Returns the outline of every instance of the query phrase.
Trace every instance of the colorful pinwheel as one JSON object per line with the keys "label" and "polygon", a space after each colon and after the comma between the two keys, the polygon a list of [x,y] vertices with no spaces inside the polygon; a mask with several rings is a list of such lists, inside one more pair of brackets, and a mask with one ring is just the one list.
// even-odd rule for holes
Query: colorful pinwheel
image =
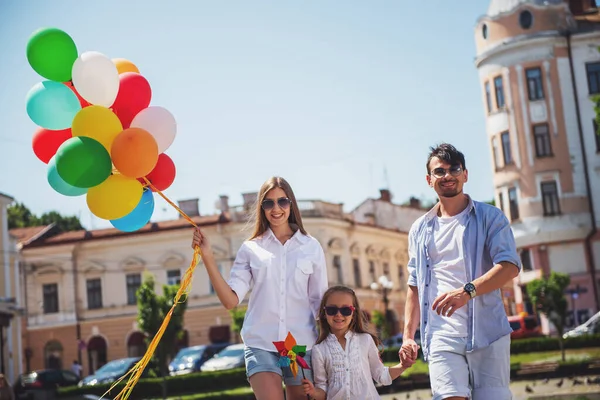
{"label": "colorful pinwheel", "polygon": [[278,363],[280,367],[289,367],[295,377],[297,376],[298,368],[298,364],[301,367],[303,376],[305,379],[304,369],[310,369],[309,365],[305,362],[304,357],[306,353],[306,345],[298,345],[292,334],[288,332],[287,338],[283,341],[273,342],[280,356]]}

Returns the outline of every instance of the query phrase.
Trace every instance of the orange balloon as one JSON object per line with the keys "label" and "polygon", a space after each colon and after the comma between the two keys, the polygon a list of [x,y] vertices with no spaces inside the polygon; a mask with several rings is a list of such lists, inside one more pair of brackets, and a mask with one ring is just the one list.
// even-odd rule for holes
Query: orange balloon
{"label": "orange balloon", "polygon": [[116,136],[112,144],[111,151],[111,156],[113,164],[122,175],[133,178],[139,178],[147,175],[153,170],[157,163],[159,154],[157,142],[153,136],[148,132],[140,128],[129,128],[124,130]]}
{"label": "orange balloon", "polygon": [[121,74],[127,72],[134,72],[139,74],[140,72],[136,65],[134,64],[130,61],[126,59],[120,58],[116,58],[111,60],[113,61],[113,62],[117,68],[119,74]]}

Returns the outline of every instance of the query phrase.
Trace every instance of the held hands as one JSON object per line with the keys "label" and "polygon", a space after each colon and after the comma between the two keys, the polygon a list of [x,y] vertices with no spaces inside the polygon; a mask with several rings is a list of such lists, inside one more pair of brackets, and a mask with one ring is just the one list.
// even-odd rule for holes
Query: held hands
{"label": "held hands", "polygon": [[438,315],[449,317],[458,309],[464,306],[471,298],[469,294],[462,288],[459,288],[441,295],[437,297],[434,301],[432,305],[432,310],[436,311]]}
{"label": "held hands", "polygon": [[406,369],[412,366],[416,362],[418,354],[419,346],[413,339],[404,339],[401,349],[399,351],[399,356],[401,365]]}
{"label": "held hands", "polygon": [[315,394],[315,388],[312,382],[307,379],[302,379],[302,382],[304,393],[310,397],[311,399],[314,398]]}
{"label": "held hands", "polygon": [[198,227],[194,231],[192,244],[192,248],[195,249],[196,246],[199,246],[201,251],[201,255],[204,260],[207,257],[212,257],[212,250],[210,242],[207,236],[204,235]]}

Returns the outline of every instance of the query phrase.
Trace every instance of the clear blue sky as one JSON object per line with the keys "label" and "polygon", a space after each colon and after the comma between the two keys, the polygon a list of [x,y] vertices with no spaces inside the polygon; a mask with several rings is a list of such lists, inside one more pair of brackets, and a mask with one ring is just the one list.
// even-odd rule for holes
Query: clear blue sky
{"label": "clear blue sky", "polygon": [[[25,112],[25,95],[32,86],[42,80],[27,63],[25,52],[28,36],[39,27],[54,26],[67,31],[76,42],[79,52],[97,50],[112,58],[126,58],[134,62],[153,87],[152,104],[168,108],[178,121],[178,135],[168,152],[177,166],[176,182],[165,193],[173,200],[200,197],[201,213],[212,213],[219,194],[229,194],[231,204],[241,204],[241,192],[256,191],[267,177],[279,174],[290,181],[298,198],[314,198],[343,203],[348,211],[386,185],[384,167],[395,201],[402,202],[412,195],[433,199],[433,192],[426,186],[424,165],[429,145],[448,140],[465,152],[471,179],[465,190],[478,200],[493,198],[492,174],[480,88],[474,63],[474,29],[477,18],[487,11],[487,0],[439,1],[247,1],[132,1],[0,0],[0,192],[11,195],[38,214],[52,210],[79,216],[86,227],[108,227],[109,223],[90,216],[84,197],[69,198],[52,191],[46,180],[46,166],[34,156],[30,141],[36,128]],[[158,198],[153,220],[177,216],[163,200]]]}

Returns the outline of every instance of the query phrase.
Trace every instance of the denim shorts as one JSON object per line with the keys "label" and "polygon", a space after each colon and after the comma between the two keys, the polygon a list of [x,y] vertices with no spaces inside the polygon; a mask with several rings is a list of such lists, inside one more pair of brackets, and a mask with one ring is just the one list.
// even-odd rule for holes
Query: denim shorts
{"label": "denim shorts", "polygon": [[438,400],[453,396],[466,397],[475,400],[509,400],[513,398],[509,387],[510,383],[510,333],[484,348],[470,352],[466,352],[467,338],[446,337],[441,335],[432,336],[428,360],[433,400]]}
{"label": "denim shorts", "polygon": [[271,372],[279,374],[283,379],[286,386],[295,386],[302,385],[301,381],[305,376],[308,380],[313,381],[311,357],[311,350],[308,350],[303,358],[311,368],[303,370],[299,365],[297,376],[294,377],[290,367],[279,367],[278,362],[280,357],[279,353],[246,346],[244,349],[244,354],[246,369],[246,374],[248,379],[253,375],[260,372]]}

